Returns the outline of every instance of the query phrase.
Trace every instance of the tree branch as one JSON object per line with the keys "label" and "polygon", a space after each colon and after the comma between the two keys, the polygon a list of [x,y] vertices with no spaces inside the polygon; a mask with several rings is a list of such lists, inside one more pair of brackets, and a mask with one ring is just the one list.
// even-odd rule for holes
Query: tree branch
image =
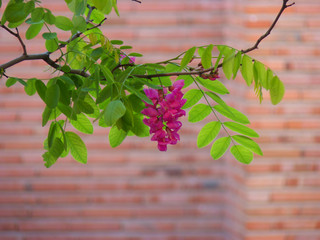
{"label": "tree branch", "polygon": [[12,35],[17,38],[21,45],[23,50],[23,55],[27,55],[27,52],[26,47],[19,33],[18,28],[16,28],[17,33],[15,33],[10,29],[8,28],[4,25],[0,25],[0,26]]}
{"label": "tree branch", "polygon": [[[52,67],[60,71],[62,71],[61,68],[61,66],[54,62],[49,56],[50,53],[48,52],[40,54],[21,55],[21,56],[10,61],[4,64],[0,65],[0,69],[2,69],[4,70],[12,66],[24,61],[31,60],[42,60]],[[79,75],[86,77],[90,77],[88,76],[90,75],[83,71],[74,69],[72,69],[67,73],[71,73]]]}
{"label": "tree branch", "polygon": [[269,28],[266,32],[266,33],[261,36],[252,47],[249,48],[244,50],[241,50],[242,53],[247,53],[253,50],[258,49],[258,47],[261,41],[267,37],[271,32],[280,18],[280,17],[286,8],[290,7],[296,3],[294,2],[290,4],[287,4],[289,0],[283,0],[283,3],[281,8],[275,19]]}

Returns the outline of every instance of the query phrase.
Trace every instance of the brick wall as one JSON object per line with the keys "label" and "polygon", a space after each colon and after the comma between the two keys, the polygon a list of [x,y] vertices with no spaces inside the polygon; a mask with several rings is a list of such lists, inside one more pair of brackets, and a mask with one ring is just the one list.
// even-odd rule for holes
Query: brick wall
{"label": "brick wall", "polygon": [[[175,240],[179,239],[216,240],[320,240],[320,179],[319,175],[320,109],[320,79],[319,54],[320,2],[305,0],[297,2],[296,6],[286,11],[273,33],[261,45],[261,49],[251,55],[268,63],[285,82],[287,90],[284,101],[278,106],[272,106],[267,100],[261,105],[241,81],[226,82],[235,97],[226,100],[250,115],[252,125],[261,135],[260,143],[265,153],[264,157],[256,157],[252,165],[244,166],[235,162],[229,155],[224,160],[214,161],[209,157],[209,149],[197,150],[194,138],[202,125],[185,123],[181,142],[166,153],[159,153],[154,144],[148,140],[130,137],[118,149],[110,149],[107,140],[107,130],[98,127],[92,136],[83,136],[89,150],[88,165],[80,165],[70,158],[62,159],[48,170],[42,164],[42,143],[46,136],[47,129],[40,127],[43,104],[38,98],[25,96],[21,87],[5,88],[3,79],[0,83],[0,240],[75,240],[79,239],[110,240]],[[142,4],[121,0],[119,6],[122,18],[113,17],[109,19],[103,30],[111,39],[124,39],[126,43],[134,46],[134,50],[143,53],[148,60],[155,61],[172,57],[192,46],[213,43],[227,43],[242,48],[250,47],[266,29],[276,14],[281,0],[197,0],[167,0],[159,1],[143,0]],[[8,75],[31,77],[36,72],[39,77],[46,78],[50,73],[40,61],[22,63],[8,71]],[[15,39],[0,31],[0,63],[19,55],[21,50]],[[43,5],[54,8],[57,15],[65,13],[63,0],[54,2],[46,0]],[[26,41],[30,52],[44,51],[40,36],[35,43]]]}

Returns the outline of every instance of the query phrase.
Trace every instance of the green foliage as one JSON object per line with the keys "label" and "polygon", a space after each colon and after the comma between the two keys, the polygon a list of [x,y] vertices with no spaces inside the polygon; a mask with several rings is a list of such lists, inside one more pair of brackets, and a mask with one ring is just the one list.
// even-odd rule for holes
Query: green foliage
{"label": "green foliage", "polygon": [[188,120],[190,122],[198,122],[202,120],[208,116],[211,112],[211,107],[205,104],[199,103],[201,104],[196,105],[191,109],[189,113]]}
{"label": "green foliage", "polygon": [[224,95],[225,94],[229,94],[229,92],[227,88],[219,81],[218,80],[212,81],[198,77],[197,80],[200,84],[209,90],[216,93]]}
{"label": "green foliage", "polygon": [[240,145],[233,145],[230,150],[231,154],[235,157],[235,159],[242,163],[247,164],[251,163],[251,162],[253,159],[253,153],[246,148]]}
{"label": "green foliage", "polygon": [[126,137],[127,136],[127,132],[122,129],[119,129],[118,126],[114,125],[115,126],[111,127],[109,134],[109,140],[110,146],[114,148],[120,145]]}
{"label": "green foliage", "polygon": [[273,77],[270,83],[270,95],[272,104],[276,105],[277,104],[281,101],[283,97],[285,92],[285,88],[284,85],[276,75],[275,77]]}
{"label": "green foliage", "polygon": [[76,161],[80,163],[85,164],[87,163],[87,150],[85,145],[81,138],[76,134],[73,132],[66,132],[65,134],[67,142],[68,148],[70,148],[70,151],[72,156]]}
{"label": "green foliage", "polygon": [[201,57],[201,61],[203,68],[205,68],[206,69],[211,67],[212,65],[212,54],[213,46],[211,43],[204,51]]}
{"label": "green foliage", "polygon": [[187,101],[182,108],[182,109],[186,109],[191,107],[197,103],[202,97],[203,96],[201,91],[197,89],[192,89],[185,93],[185,94],[183,98],[187,100]]}
{"label": "green foliage", "polygon": [[43,23],[36,23],[38,24],[34,24],[30,25],[26,32],[26,39],[30,40],[31,39],[32,39],[38,35],[41,30],[43,26]]}
{"label": "green foliage", "polygon": [[193,47],[191,48],[185,52],[185,53],[181,61],[180,68],[180,70],[182,70],[190,63],[194,56],[196,49],[196,47]]}
{"label": "green foliage", "polygon": [[[184,94],[183,98],[187,100],[182,109],[190,109],[187,120],[192,123],[199,122],[211,115],[214,119],[204,125],[197,136],[197,147],[202,148],[212,143],[210,154],[214,160],[221,158],[229,148],[232,155],[241,163],[248,164],[253,160],[253,153],[263,155],[260,147],[252,138],[260,137],[255,131],[245,125],[250,123],[246,115],[226,103],[220,96],[231,93],[223,83],[224,77],[229,80],[239,76],[239,69],[246,85],[252,87],[261,102],[263,97],[263,89],[269,91],[272,104],[278,104],[283,98],[285,91],[283,83],[266,65],[239,50],[225,45],[194,46],[176,57],[162,62],[137,64],[131,58],[144,56],[134,51],[125,52],[133,47],[127,45],[120,39],[109,40],[99,28],[112,9],[119,16],[116,0],[64,0],[72,13],[67,16],[54,16],[50,10],[42,7],[40,1],[10,0],[3,12],[1,24],[13,30],[24,23],[28,24],[25,37],[31,41],[46,27],[41,39],[48,52],[39,59],[49,62],[59,74],[55,74],[49,81],[33,78],[26,80],[9,76],[5,86],[10,87],[18,82],[23,85],[27,96],[37,94],[46,104],[42,113],[42,126],[50,125],[47,138],[44,142],[45,151],[43,158],[46,167],[52,166],[58,159],[66,156],[70,153],[77,162],[87,163],[87,149],[79,135],[72,131],[65,131],[71,124],[76,131],[86,134],[92,134],[94,130],[92,121],[98,121],[100,127],[110,127],[108,138],[111,147],[118,147],[127,136],[149,137],[150,133],[148,126],[144,124],[141,112],[147,104],[156,104],[145,94],[144,89],[149,88],[156,89],[160,95],[162,89],[168,87],[169,91],[175,80],[184,79]],[[64,40],[52,29],[52,25],[66,32],[70,36]],[[5,69],[0,69],[0,76],[5,75]],[[221,79],[215,80],[218,70]],[[57,54],[57,58],[53,60],[51,53]],[[216,139],[220,133],[223,137]],[[232,121],[225,121],[226,117]]]}
{"label": "green foliage", "polygon": [[56,27],[64,31],[68,31],[73,29],[74,26],[71,20],[68,18],[64,16],[56,16],[55,19],[55,23],[54,23]]}
{"label": "green foliage", "polygon": [[212,122],[208,123],[201,129],[201,130],[198,135],[197,140],[197,146],[200,148],[207,146],[208,144],[214,140],[220,131],[221,127],[221,122],[217,121]]}
{"label": "green foliage", "polygon": [[259,137],[258,133],[257,133],[252,129],[251,129],[248,127],[238,123],[232,122],[225,122],[222,124],[228,128],[233,131],[247,136],[250,137],[255,137],[255,138]]}
{"label": "green foliage", "polygon": [[126,108],[124,104],[119,100],[115,100],[115,101],[110,102],[107,106],[105,110],[104,117],[105,122],[107,126],[111,126],[115,124],[117,120],[121,118],[125,113],[126,112]]}
{"label": "green foliage", "polygon": [[225,153],[229,147],[231,143],[231,138],[229,137],[223,137],[218,139],[213,143],[213,144],[211,148],[210,154],[214,160],[216,160],[222,157]]}
{"label": "green foliage", "polygon": [[222,115],[230,119],[243,124],[248,124],[250,123],[248,119],[244,114],[232,107],[228,106],[229,107],[224,107],[220,105],[216,105],[215,107],[214,105],[214,109]]}

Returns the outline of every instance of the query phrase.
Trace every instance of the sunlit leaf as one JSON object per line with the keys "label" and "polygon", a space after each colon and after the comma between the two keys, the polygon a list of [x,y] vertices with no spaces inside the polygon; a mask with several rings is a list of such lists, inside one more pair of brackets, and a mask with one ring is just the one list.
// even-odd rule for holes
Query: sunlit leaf
{"label": "sunlit leaf", "polygon": [[240,162],[246,164],[250,164],[253,159],[253,153],[251,151],[244,147],[240,145],[235,145],[230,148],[230,150],[231,154]]}
{"label": "sunlit leaf", "polygon": [[214,105],[214,109],[222,115],[230,119],[243,124],[249,124],[250,122],[247,117],[247,116],[242,113],[239,111],[229,106],[227,108],[220,105],[216,105],[215,107]]}
{"label": "sunlit leaf", "polygon": [[233,131],[247,136],[250,137],[259,137],[258,133],[257,133],[252,129],[248,127],[238,123],[232,122],[226,122],[222,123],[228,128]]}
{"label": "sunlit leaf", "polygon": [[221,128],[221,123],[217,121],[215,121],[213,122],[207,123],[200,131],[197,138],[197,144],[198,148],[201,148],[206,146],[215,139],[219,132]]}
{"label": "sunlit leaf", "polygon": [[208,116],[211,112],[211,108],[208,105],[200,103],[201,104],[196,105],[191,109],[189,113],[188,120],[190,122],[197,122],[202,120]]}
{"label": "sunlit leaf", "polygon": [[281,101],[283,97],[285,92],[285,88],[284,85],[280,79],[277,76],[273,77],[273,78],[270,83],[270,95],[272,104],[276,105],[277,104]]}
{"label": "sunlit leaf", "polygon": [[111,101],[106,108],[104,116],[105,124],[106,122],[107,126],[111,126],[120,118],[125,114],[126,110],[126,108],[123,103],[119,100],[114,100],[116,101]]}
{"label": "sunlit leaf", "polygon": [[197,89],[192,89],[190,90],[184,94],[183,98],[187,100],[187,101],[182,108],[182,109],[186,109],[193,106],[194,105],[199,101],[202,97],[203,96],[201,91]]}
{"label": "sunlit leaf", "polygon": [[127,134],[124,130],[120,129],[115,125],[110,129],[109,136],[109,140],[110,146],[114,148],[115,147],[119,146],[123,141],[126,138]]}
{"label": "sunlit leaf", "polygon": [[235,135],[231,137],[237,142],[247,148],[251,151],[257,154],[262,156],[263,155],[262,151],[257,143],[255,142],[251,139],[247,137],[240,135]]}
{"label": "sunlit leaf", "polygon": [[231,138],[229,137],[224,137],[217,139],[213,144],[210,153],[210,154],[214,160],[216,160],[222,157],[225,153],[229,147],[231,142]]}
{"label": "sunlit leaf", "polygon": [[76,133],[68,131],[70,132],[66,132],[65,135],[67,140],[68,148],[70,148],[71,155],[72,155],[75,160],[81,163],[86,164],[87,162],[87,150],[85,145],[81,138],[76,134]]}

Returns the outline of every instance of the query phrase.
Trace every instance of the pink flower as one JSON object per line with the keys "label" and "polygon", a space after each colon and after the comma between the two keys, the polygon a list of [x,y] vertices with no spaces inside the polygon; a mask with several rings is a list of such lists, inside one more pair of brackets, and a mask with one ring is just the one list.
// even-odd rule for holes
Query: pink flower
{"label": "pink flower", "polygon": [[150,127],[150,134],[153,134],[151,138],[152,141],[158,141],[158,149],[161,151],[167,151],[167,145],[170,144],[175,145],[180,139],[180,135],[176,132],[181,128],[182,124],[178,119],[179,118],[186,115],[186,112],[180,108],[186,103],[186,99],[182,99],[183,95],[181,91],[184,85],[184,80],[177,80],[168,90],[172,93],[167,94],[167,89],[163,88],[158,90],[152,89],[144,89],[146,96],[151,100],[153,104],[144,103],[147,107],[140,112],[147,116],[143,121],[146,125]]}

